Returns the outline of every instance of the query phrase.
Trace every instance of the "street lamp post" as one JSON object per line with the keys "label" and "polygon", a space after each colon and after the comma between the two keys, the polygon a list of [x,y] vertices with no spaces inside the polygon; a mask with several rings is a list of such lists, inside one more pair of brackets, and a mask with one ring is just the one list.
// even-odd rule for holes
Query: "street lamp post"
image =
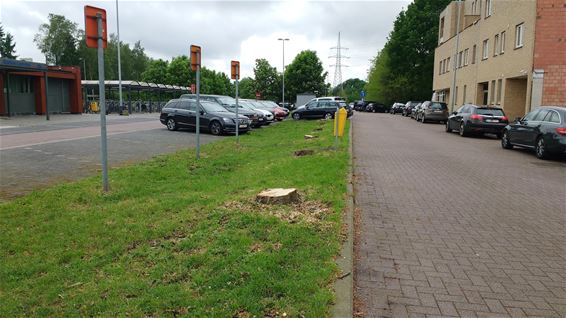
{"label": "street lamp post", "polygon": [[282,74],[282,107],[285,107],[285,100],[284,96],[285,92],[285,58],[284,60],[285,54],[285,41],[289,41],[289,38],[280,38],[277,40],[282,41],[283,54],[282,57],[283,65]]}
{"label": "street lamp post", "polygon": [[121,67],[121,62],[120,45],[121,47],[120,38],[119,18],[118,5],[118,0],[116,0],[116,5],[117,31],[117,35],[118,45],[117,49],[118,65],[118,69],[119,91],[119,107],[121,113],[123,110],[122,86]]}

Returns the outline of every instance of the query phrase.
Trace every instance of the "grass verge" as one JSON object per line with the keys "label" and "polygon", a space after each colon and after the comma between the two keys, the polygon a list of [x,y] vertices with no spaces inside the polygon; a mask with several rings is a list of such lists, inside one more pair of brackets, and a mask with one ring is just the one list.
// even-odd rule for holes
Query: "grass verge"
{"label": "grass verge", "polygon": [[[337,152],[332,150],[331,122],[309,121],[285,121],[274,127],[264,128],[241,137],[241,146],[236,150],[233,137],[203,146],[201,161],[195,161],[193,149],[155,158],[142,164],[110,170],[110,194],[101,195],[99,177],[94,177],[49,188],[0,205],[0,316],[110,316],[269,317],[323,317],[328,315],[333,298],[331,287],[336,274],[334,259],[340,248],[341,218],[345,200],[348,153],[347,132]],[[252,198],[261,190],[273,187],[297,187],[304,203],[291,206],[266,206],[254,203]],[[304,149],[316,150],[313,155],[297,157],[293,152]],[[319,138],[304,140],[304,134],[316,134]]]}

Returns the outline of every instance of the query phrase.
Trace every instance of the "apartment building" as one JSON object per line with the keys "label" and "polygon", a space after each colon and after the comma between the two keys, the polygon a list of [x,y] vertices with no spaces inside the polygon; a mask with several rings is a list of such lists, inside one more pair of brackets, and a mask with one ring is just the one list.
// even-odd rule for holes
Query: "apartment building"
{"label": "apartment building", "polygon": [[[440,15],[439,20],[438,46],[435,51],[435,68],[433,84],[434,98],[448,103],[451,107],[454,100],[455,109],[463,104],[469,103],[502,107],[510,118],[522,116],[533,108],[543,105],[552,105],[566,107],[566,0],[464,0],[451,2]],[[454,75],[456,84],[453,90]]]}

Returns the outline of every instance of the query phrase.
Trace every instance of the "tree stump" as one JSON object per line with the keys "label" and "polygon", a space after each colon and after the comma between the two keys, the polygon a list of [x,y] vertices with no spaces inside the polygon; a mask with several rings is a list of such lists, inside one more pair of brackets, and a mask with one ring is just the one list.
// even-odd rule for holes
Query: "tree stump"
{"label": "tree stump", "polygon": [[304,135],[304,139],[313,139],[319,137],[314,135],[310,135],[306,134],[308,135]]}
{"label": "tree stump", "polygon": [[295,188],[282,189],[284,188],[275,188],[273,189],[268,189],[261,192],[256,196],[256,201],[265,204],[286,204],[298,202],[300,201],[299,194]]}

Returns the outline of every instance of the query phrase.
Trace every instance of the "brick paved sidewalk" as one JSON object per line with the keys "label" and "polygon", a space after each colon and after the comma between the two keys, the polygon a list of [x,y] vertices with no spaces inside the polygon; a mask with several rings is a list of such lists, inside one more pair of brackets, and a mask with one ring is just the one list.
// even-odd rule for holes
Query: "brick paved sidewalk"
{"label": "brick paved sidewalk", "polygon": [[540,161],[530,152],[502,150],[498,140],[487,138],[462,138],[455,134],[445,133],[441,125],[419,123],[397,115],[357,113],[354,117],[354,153],[355,197],[359,218],[355,271],[355,296],[359,304],[356,309],[364,317],[566,317],[566,163],[553,161]]}

